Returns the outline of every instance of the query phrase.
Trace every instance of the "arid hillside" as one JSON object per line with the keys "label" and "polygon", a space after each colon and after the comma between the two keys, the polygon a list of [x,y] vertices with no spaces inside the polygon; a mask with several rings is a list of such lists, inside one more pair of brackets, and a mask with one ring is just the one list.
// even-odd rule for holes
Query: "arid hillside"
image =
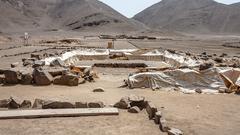
{"label": "arid hillside", "polygon": [[155,29],[158,28],[162,28],[166,29],[186,32],[195,33],[240,33],[240,4],[238,3],[230,5],[221,4],[216,2],[212,0],[162,0],[162,1],[146,9],[140,13],[133,18]]}
{"label": "arid hillside", "polygon": [[125,17],[119,13],[103,3],[97,0],[0,0],[0,31],[4,32],[15,31],[40,31],[52,31],[63,30],[86,31],[90,30],[93,31],[118,31],[122,32],[129,31],[141,30],[146,27],[142,24],[134,20]]}

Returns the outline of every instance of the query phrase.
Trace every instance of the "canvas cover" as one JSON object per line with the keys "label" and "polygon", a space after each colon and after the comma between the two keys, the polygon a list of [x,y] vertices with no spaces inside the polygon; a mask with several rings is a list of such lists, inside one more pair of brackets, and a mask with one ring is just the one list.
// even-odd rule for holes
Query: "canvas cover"
{"label": "canvas cover", "polygon": [[220,72],[220,75],[223,80],[225,85],[228,89],[228,92],[239,92],[240,90],[240,80],[239,75],[240,77],[240,69],[230,69],[232,70],[228,70]]}
{"label": "canvas cover", "polygon": [[[216,68],[213,68],[202,71],[200,71],[189,69],[182,69],[170,70],[162,72],[149,72],[139,73],[132,75],[129,76],[128,81],[128,86],[131,88],[147,88],[156,89],[174,87],[178,87],[184,92],[191,92],[198,88],[202,90],[203,92],[208,93],[217,93],[219,88],[221,87],[225,87],[225,85],[220,73],[221,71],[220,69]],[[231,68],[230,70],[226,70],[225,75],[228,76],[235,82],[239,79],[239,75],[236,75],[235,69],[233,73],[232,74]]]}

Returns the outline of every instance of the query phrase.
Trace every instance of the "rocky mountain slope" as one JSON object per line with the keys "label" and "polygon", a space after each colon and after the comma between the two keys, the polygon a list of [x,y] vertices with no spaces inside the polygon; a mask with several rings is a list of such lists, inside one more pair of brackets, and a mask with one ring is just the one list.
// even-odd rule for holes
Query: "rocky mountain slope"
{"label": "rocky mountain slope", "polygon": [[240,3],[229,5],[221,4],[216,2],[212,0],[162,0],[162,1],[146,9],[140,13],[133,18],[141,22],[154,29],[159,28],[194,33],[240,33]]}
{"label": "rocky mountain slope", "polygon": [[48,31],[63,30],[86,31],[90,30],[93,31],[119,31],[121,32],[135,30],[140,30],[146,28],[144,25],[134,20],[125,17],[108,6],[101,2],[97,0],[0,0],[0,31],[14,31],[41,30]]}

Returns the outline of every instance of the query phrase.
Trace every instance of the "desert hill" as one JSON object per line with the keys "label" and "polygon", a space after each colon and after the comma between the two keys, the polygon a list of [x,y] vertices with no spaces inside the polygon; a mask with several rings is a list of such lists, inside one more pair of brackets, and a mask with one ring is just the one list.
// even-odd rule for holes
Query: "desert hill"
{"label": "desert hill", "polygon": [[194,33],[240,33],[240,3],[229,5],[218,3],[212,0],[162,0],[162,1],[146,9],[140,13],[133,18],[141,22],[154,29],[159,28]]}
{"label": "desert hill", "polygon": [[0,31],[15,31],[38,30],[50,31],[61,30],[88,31],[88,30],[95,31],[119,31],[121,32],[135,30],[140,30],[146,27],[142,24],[134,20],[127,18],[103,3],[97,0],[0,0]]}

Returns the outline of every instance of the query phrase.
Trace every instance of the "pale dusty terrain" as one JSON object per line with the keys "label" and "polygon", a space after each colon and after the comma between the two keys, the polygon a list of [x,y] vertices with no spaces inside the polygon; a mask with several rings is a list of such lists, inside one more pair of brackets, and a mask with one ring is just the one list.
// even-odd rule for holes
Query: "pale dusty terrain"
{"label": "pale dusty terrain", "polygon": [[[133,94],[145,96],[147,100],[151,100],[162,111],[170,126],[181,129],[187,135],[216,135],[239,134],[240,118],[239,96],[232,94],[220,94],[216,95],[196,94],[189,95],[178,92],[158,91],[153,91],[150,89],[137,89],[117,88],[123,84],[123,80],[126,79],[128,74],[135,71],[135,69],[121,69],[97,68],[100,78],[94,83],[87,83],[75,87],[55,86],[55,85],[43,87],[16,85],[14,86],[0,86],[0,99],[8,98],[11,96],[23,99],[29,99],[33,101],[35,98],[39,98],[52,100],[71,101],[103,101],[107,105],[111,105],[119,101],[121,97]],[[120,110],[120,116],[91,117],[57,118],[35,119],[9,120],[0,120],[0,135],[30,135],[34,134],[57,135],[77,135],[82,134],[91,135],[95,134],[104,135],[117,135],[121,134],[132,135],[144,135],[149,134],[156,135],[167,134],[161,132],[158,127],[153,121],[149,121],[145,111],[143,111],[139,114],[131,114],[124,110]],[[225,52],[231,55],[240,55],[240,49],[230,49],[226,51],[220,46],[227,41],[235,41],[240,39],[237,37],[218,40],[213,38],[207,39],[198,38],[198,41],[192,40],[192,37],[182,37],[180,43],[178,42],[177,37],[169,37],[174,39],[168,45],[166,40],[150,41],[132,41],[136,46],[131,46],[127,40],[116,41],[116,48],[134,48],[138,47],[145,48],[149,47],[154,48],[162,47],[171,48],[176,48],[175,41],[183,45],[175,49],[186,50],[200,53],[203,51],[198,48],[209,48],[213,42],[218,54]],[[30,56],[30,54],[14,56],[0,58],[0,68],[4,68],[9,67],[12,62],[21,61],[21,58]],[[31,52],[33,48],[38,50],[39,46],[30,48],[23,47],[16,49],[0,50],[0,55],[8,53],[17,54],[21,52]],[[106,47],[108,40],[91,40],[89,39],[82,42],[81,46],[101,46]],[[0,48],[7,48],[10,46],[21,46],[21,44],[7,43],[3,43]],[[105,88],[105,93],[93,93],[92,90],[99,87]],[[188,50],[190,44],[197,47]],[[208,53],[213,53],[212,49],[205,49]],[[46,50],[49,51],[57,51],[55,50]],[[78,38],[78,35],[73,36]],[[212,41],[209,44],[208,40]],[[33,38],[37,40],[37,37]]]}

